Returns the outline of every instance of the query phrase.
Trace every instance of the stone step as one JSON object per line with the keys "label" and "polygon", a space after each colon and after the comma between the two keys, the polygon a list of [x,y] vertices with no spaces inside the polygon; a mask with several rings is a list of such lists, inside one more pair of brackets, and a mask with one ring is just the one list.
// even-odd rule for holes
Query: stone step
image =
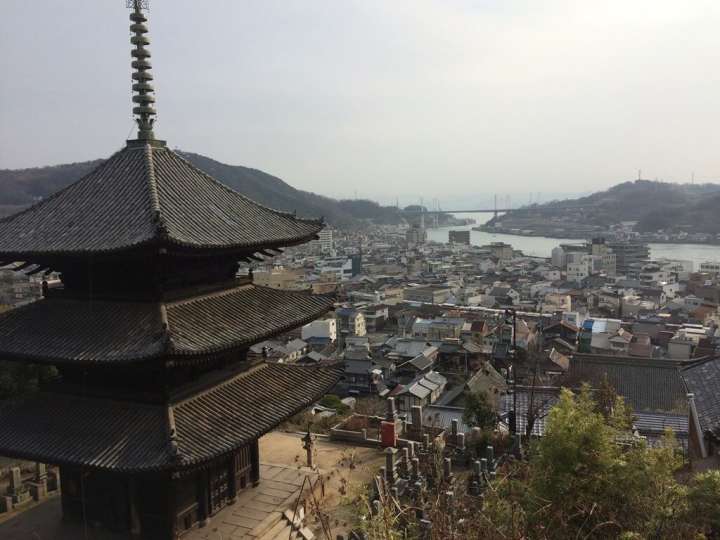
{"label": "stone step", "polygon": [[302,527],[305,518],[304,509],[300,504],[296,510],[288,509],[283,513],[283,516],[288,523],[292,524],[294,529],[298,529]]}
{"label": "stone step", "polygon": [[298,540],[314,540],[314,535],[311,530],[307,527],[303,527],[296,533],[297,535]]}
{"label": "stone step", "polygon": [[279,519],[277,523],[271,528],[265,532],[262,536],[258,537],[258,540],[274,540],[283,538],[288,539],[292,530],[287,522],[283,519]]}
{"label": "stone step", "polygon": [[282,514],[280,511],[273,511],[260,523],[249,532],[248,537],[266,540],[265,535],[280,523],[286,523]]}

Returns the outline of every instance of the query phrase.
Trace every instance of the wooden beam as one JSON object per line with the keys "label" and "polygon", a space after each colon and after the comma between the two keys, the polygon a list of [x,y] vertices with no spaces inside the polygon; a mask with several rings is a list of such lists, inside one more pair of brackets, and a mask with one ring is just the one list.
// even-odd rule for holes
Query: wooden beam
{"label": "wooden beam", "polygon": [[26,262],[18,266],[11,269],[16,272],[17,272],[25,269],[29,267],[34,265],[36,263],[30,262]]}
{"label": "wooden beam", "polygon": [[26,273],[27,276],[29,276],[37,274],[44,271],[48,274],[51,272],[51,268],[44,266],[37,266],[39,267]]}

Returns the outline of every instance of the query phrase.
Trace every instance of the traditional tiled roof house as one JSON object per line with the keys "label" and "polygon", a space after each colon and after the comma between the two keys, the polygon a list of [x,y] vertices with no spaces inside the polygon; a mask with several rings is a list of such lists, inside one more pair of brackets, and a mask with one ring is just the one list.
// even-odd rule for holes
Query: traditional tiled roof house
{"label": "traditional tiled roof house", "polygon": [[323,223],[268,209],[225,187],[166,147],[153,133],[154,101],[150,69],[146,17],[135,0],[131,18],[134,98],[139,136],[85,177],[29,209],[0,221],[0,262],[24,261],[19,269],[60,272],[61,286],[44,288],[44,299],[0,315],[0,358],[25,363],[51,364],[57,368],[57,381],[0,412],[0,455],[60,465],[63,514],[147,539],[173,538],[208,518],[236,498],[238,491],[259,481],[258,438],[323,395],[340,377],[336,367],[306,367],[249,362],[248,347],[315,319],[332,308],[332,298],[254,286],[251,278],[237,278],[238,263],[315,239]]}

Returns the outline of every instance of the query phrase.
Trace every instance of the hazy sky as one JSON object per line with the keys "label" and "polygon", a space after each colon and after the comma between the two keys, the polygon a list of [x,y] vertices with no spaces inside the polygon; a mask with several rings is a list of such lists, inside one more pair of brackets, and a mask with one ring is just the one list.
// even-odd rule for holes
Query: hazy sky
{"label": "hazy sky", "polygon": [[[359,196],[412,203],[421,195],[445,199],[497,192],[581,192],[595,190],[635,177],[640,167],[645,177],[685,182],[694,170],[697,180],[720,181],[720,3],[716,0],[484,0],[467,1],[379,0],[257,0],[151,0],[150,23],[158,115],[156,134],[175,147],[271,172],[299,188],[335,196]],[[129,19],[124,0],[2,0],[0,47],[0,169],[37,166],[106,157],[122,145],[131,131]]]}

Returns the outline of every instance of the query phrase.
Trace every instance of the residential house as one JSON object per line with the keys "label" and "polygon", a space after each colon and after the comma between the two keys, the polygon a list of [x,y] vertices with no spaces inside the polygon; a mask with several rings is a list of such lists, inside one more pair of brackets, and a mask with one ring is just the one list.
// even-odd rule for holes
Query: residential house
{"label": "residential house", "polygon": [[361,310],[364,316],[366,331],[372,333],[383,330],[389,317],[389,310],[387,305],[375,304],[361,308]]}
{"label": "residential house", "polygon": [[394,397],[399,410],[402,412],[409,413],[414,405],[424,407],[433,404],[440,396],[443,392],[447,384],[447,379],[438,373],[433,371],[429,371],[418,376],[407,384],[398,384],[394,389],[389,392],[388,397]]}
{"label": "residential house", "polygon": [[248,354],[251,357],[264,359],[265,361],[281,363],[295,363],[309,351],[309,347],[307,343],[300,339],[294,339],[286,343],[275,340],[264,341],[256,344],[251,347]]}
{"label": "residential house", "polygon": [[645,334],[634,334],[633,338],[629,346],[628,351],[628,356],[647,358],[653,357],[654,349],[649,335]]}
{"label": "residential house", "polygon": [[508,286],[497,285],[490,288],[486,293],[487,299],[491,304],[508,305],[513,305],[519,303],[521,296],[519,292]]}
{"label": "residential house", "polygon": [[459,339],[466,320],[459,318],[443,318],[427,319],[417,318],[413,324],[412,331],[414,337],[418,338],[422,338],[428,341],[440,341],[449,338]]}
{"label": "residential house", "polygon": [[301,336],[302,340],[308,343],[312,347],[321,348],[335,342],[337,338],[337,322],[335,318],[328,318],[314,321],[303,326],[301,330]]}
{"label": "residential house", "polygon": [[618,319],[594,318],[585,320],[580,332],[578,342],[578,352],[589,353],[595,351],[608,351],[612,350],[609,339],[617,334],[621,327],[622,321]]}
{"label": "residential house", "polygon": [[315,271],[321,276],[342,282],[350,280],[354,276],[353,259],[346,257],[332,257],[323,259],[316,264]]}
{"label": "residential house", "polygon": [[414,357],[401,363],[395,363],[395,378],[400,381],[404,381],[413,380],[423,374],[430,372],[434,366],[438,351],[436,347],[431,347],[430,349],[418,354]]}
{"label": "residential house", "polygon": [[382,374],[381,370],[375,368],[372,357],[368,348],[362,347],[347,347],[343,353],[344,373],[344,378],[341,383],[345,390],[351,394],[373,394],[377,392],[377,386],[382,380]]}
{"label": "residential house", "polygon": [[610,350],[615,354],[627,356],[629,352],[630,344],[633,339],[633,335],[625,329],[621,328],[613,335],[607,338]]}
{"label": "residential house", "polygon": [[559,293],[547,293],[543,298],[541,304],[541,311],[545,313],[566,312],[572,310],[572,300],[570,295]]}
{"label": "residential house", "polygon": [[578,327],[563,320],[545,326],[543,330],[543,337],[546,343],[558,338],[569,344],[574,348],[578,337],[579,329]]}
{"label": "residential house", "polygon": [[406,287],[403,291],[403,297],[406,302],[418,302],[432,304],[442,304],[447,302],[452,295],[452,291],[450,288],[437,286],[417,286],[413,287]]}
{"label": "residential house", "polygon": [[360,311],[351,307],[343,307],[336,309],[335,313],[337,321],[337,331],[343,335],[348,336],[365,336],[367,332],[366,327],[364,314]]}

